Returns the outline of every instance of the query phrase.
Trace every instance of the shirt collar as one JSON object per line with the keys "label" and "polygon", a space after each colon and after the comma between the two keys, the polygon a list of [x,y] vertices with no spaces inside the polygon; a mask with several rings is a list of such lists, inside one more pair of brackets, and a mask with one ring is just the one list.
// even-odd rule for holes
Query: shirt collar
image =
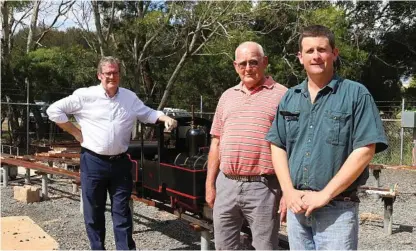
{"label": "shirt collar", "polygon": [[[101,83],[97,86],[101,93],[101,95],[102,93],[105,97],[110,98],[107,93],[105,89],[104,88]],[[117,97],[120,91],[120,89],[118,86],[117,91],[113,98]]]}
{"label": "shirt collar", "polygon": [[[255,88],[255,91],[258,88],[263,87],[268,89],[272,89],[274,86],[275,82],[271,76],[267,76],[265,81],[264,82],[261,86]],[[240,80],[240,83],[233,87],[234,90],[241,91],[243,90],[243,84]]]}
{"label": "shirt collar", "polygon": [[[335,94],[339,86],[339,82],[343,80],[338,76],[339,75],[334,74],[330,82],[323,88],[321,89],[323,90],[327,88],[329,88],[331,89],[333,94]],[[307,83],[308,79],[305,79],[302,83],[295,87],[295,91],[300,92],[303,94],[308,96],[308,87]]]}

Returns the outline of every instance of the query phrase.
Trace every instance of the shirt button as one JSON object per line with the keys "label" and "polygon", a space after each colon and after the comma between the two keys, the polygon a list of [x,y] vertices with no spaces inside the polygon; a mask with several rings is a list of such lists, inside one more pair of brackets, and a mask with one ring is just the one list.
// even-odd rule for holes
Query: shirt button
{"label": "shirt button", "polygon": [[306,156],[309,156],[311,154],[308,152],[306,152]]}
{"label": "shirt button", "polygon": [[308,142],[311,142],[311,139],[308,139]]}
{"label": "shirt button", "polygon": [[313,125],[310,125],[311,130],[313,127]]}
{"label": "shirt button", "polygon": [[304,168],[304,171],[307,171],[307,168]]}

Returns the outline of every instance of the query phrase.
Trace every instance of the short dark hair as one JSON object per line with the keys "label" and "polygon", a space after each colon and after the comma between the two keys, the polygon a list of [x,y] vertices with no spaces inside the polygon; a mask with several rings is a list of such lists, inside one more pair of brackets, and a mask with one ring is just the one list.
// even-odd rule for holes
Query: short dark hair
{"label": "short dark hair", "polygon": [[102,66],[106,64],[116,64],[120,69],[120,63],[119,59],[111,56],[104,56],[106,57],[102,57],[99,62],[97,68],[97,73],[102,73]]}
{"label": "short dark hair", "polygon": [[298,41],[299,47],[299,51],[303,50],[302,49],[302,40],[306,37],[324,37],[328,38],[331,48],[334,49],[335,47],[335,36],[333,32],[327,27],[322,25],[310,25],[312,26],[305,27],[302,31]]}

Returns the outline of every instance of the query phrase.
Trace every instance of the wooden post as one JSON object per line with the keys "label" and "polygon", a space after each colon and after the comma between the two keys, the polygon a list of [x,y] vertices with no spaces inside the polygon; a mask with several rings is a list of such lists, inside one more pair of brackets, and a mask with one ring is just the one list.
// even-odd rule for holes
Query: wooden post
{"label": "wooden post", "polygon": [[373,175],[375,179],[375,187],[380,187],[380,176],[381,170],[377,169],[373,169]]}
{"label": "wooden post", "polygon": [[386,197],[383,198],[384,204],[384,229],[386,234],[390,235],[392,234],[392,230],[393,212],[393,206],[394,198]]}

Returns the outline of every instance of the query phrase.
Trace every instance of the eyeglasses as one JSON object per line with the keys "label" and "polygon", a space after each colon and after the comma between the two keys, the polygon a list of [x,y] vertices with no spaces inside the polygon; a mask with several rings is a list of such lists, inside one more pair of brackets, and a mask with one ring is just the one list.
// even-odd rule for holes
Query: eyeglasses
{"label": "eyeglasses", "polygon": [[101,74],[105,76],[105,77],[118,76],[119,74],[119,72],[102,72]]}
{"label": "eyeglasses", "polygon": [[251,68],[259,67],[258,66],[259,62],[256,60],[248,60],[250,61],[245,61],[237,63],[237,65],[239,68],[240,69],[244,69],[248,66],[247,65]]}

